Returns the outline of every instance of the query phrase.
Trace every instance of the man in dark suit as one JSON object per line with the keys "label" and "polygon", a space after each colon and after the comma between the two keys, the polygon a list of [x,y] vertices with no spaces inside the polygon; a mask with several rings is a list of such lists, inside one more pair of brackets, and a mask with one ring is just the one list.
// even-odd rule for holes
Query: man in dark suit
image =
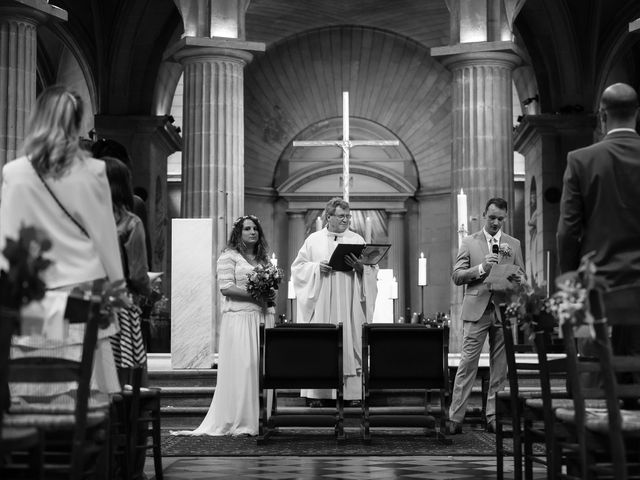
{"label": "man in dark suit", "polygon": [[[635,131],[638,114],[638,97],[634,88],[622,83],[610,85],[603,93],[598,114],[602,129],[607,134],[600,142],[568,153],[566,170],[564,176],[557,237],[560,272],[576,270],[583,255],[594,250],[593,260],[597,268],[596,276],[608,287],[612,287],[640,282],[640,137]],[[616,327],[612,333],[613,349],[620,353],[640,353],[640,327]]]}
{"label": "man in dark suit", "polygon": [[[485,224],[482,230],[462,239],[452,276],[455,285],[466,285],[462,308],[461,318],[463,322],[463,343],[460,361],[455,379],[447,429],[448,434],[460,434],[468,400],[476,377],[479,359],[487,334],[489,334],[490,352],[490,378],[486,411],[487,429],[491,432],[495,432],[495,393],[503,388],[507,375],[507,366],[502,331],[496,314],[498,304],[505,300],[504,293],[492,292],[484,281],[496,263],[516,265],[519,273],[508,276],[508,281],[520,283],[525,273],[520,241],[502,232],[502,227],[507,215],[507,202],[501,198],[492,198],[487,202],[483,216]],[[493,245],[506,253],[493,253]]]}

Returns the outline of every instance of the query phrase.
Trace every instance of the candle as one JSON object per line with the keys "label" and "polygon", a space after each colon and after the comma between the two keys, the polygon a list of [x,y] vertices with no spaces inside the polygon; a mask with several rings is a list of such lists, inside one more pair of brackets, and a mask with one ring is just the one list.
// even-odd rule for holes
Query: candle
{"label": "candle", "polygon": [[288,294],[287,298],[291,300],[291,299],[295,299],[296,297],[293,281],[289,279],[288,284]]}
{"label": "candle", "polygon": [[371,220],[369,216],[367,216],[365,220],[365,235],[364,235],[366,244],[367,243],[371,243],[372,237],[372,225]]}
{"label": "candle", "polygon": [[278,261],[275,255],[275,253],[272,253],[271,262],[274,267],[277,267],[278,265]]}
{"label": "candle", "polygon": [[419,259],[418,270],[418,286],[427,286],[427,260],[424,255],[422,251]]}
{"label": "candle", "polygon": [[316,220],[316,231],[318,231],[322,230],[323,226],[322,225],[322,221],[320,216],[318,216]]}
{"label": "candle", "polygon": [[466,235],[468,231],[467,226],[468,219],[467,206],[467,197],[464,193],[461,187],[460,192],[457,196],[457,210],[458,226],[458,230],[462,236]]}
{"label": "candle", "polygon": [[391,291],[390,298],[394,300],[396,300],[398,297],[398,284],[396,280],[396,277],[393,277],[393,281],[391,283]]}

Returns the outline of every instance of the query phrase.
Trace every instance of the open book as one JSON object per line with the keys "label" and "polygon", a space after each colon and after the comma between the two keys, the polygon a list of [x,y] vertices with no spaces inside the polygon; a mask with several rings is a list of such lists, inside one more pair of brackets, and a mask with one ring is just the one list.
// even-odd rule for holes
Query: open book
{"label": "open book", "polygon": [[389,244],[354,244],[345,243],[338,244],[331,257],[329,263],[333,270],[340,271],[351,271],[353,268],[346,264],[345,257],[351,253],[360,258],[363,264],[370,265],[376,265],[386,255],[391,245]]}

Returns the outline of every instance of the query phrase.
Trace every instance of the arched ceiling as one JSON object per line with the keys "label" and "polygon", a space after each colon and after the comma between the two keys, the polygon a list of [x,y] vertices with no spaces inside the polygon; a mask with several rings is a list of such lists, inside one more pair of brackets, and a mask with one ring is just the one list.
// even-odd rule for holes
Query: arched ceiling
{"label": "arched ceiling", "polygon": [[340,26],[320,29],[296,35],[276,44],[247,67],[245,74],[245,185],[260,188],[273,188],[273,173],[282,153],[290,142],[311,125],[317,125],[342,115],[342,91],[350,91],[350,115],[382,126],[397,137],[415,159],[422,188],[439,189],[448,187],[450,183],[451,128],[450,123],[450,73],[430,56],[427,49],[408,39],[380,30],[351,26]]}
{"label": "arched ceiling", "polygon": [[[626,24],[640,17],[640,1],[634,0],[527,0],[517,17],[514,26],[520,44],[528,51],[539,90],[542,113],[553,113],[568,105],[581,104],[588,110],[610,73],[609,68],[627,69],[626,75],[638,86],[635,55],[640,34],[627,35]],[[64,30],[68,45],[73,45],[78,62],[94,79],[98,114],[147,114],[153,111],[153,94],[164,51],[182,33],[182,22],[173,0],[49,0],[69,13],[69,21],[58,28]],[[290,0],[251,0],[246,15],[246,35],[248,40],[265,42],[269,49],[284,40],[318,29],[348,25],[384,30],[427,47],[447,45],[449,36],[449,14],[445,0],[335,0],[310,1]],[[46,58],[39,56],[46,77],[55,68],[57,47],[48,48],[48,41],[41,41],[40,45],[47,50],[49,65],[45,68]]]}

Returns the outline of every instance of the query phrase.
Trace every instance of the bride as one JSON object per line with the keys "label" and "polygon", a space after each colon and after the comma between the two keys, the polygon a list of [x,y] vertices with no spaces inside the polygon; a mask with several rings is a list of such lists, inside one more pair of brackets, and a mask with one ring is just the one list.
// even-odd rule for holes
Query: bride
{"label": "bride", "polygon": [[217,383],[214,395],[208,412],[199,427],[192,431],[170,432],[174,435],[258,435],[259,401],[258,379],[259,329],[261,323],[270,328],[274,323],[274,307],[267,307],[266,301],[255,300],[247,291],[247,275],[259,264],[266,265],[269,261],[268,248],[261,225],[255,215],[241,216],[234,222],[231,234],[226,248],[217,260],[217,275],[219,287],[223,296]]}

